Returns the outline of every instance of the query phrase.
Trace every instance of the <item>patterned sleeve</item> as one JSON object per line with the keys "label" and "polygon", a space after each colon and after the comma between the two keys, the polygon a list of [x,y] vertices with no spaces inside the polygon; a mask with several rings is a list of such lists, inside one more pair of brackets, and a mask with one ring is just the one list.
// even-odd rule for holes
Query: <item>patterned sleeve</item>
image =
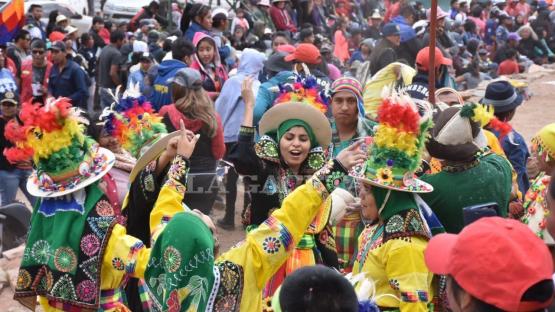
{"label": "patterned sleeve", "polygon": [[168,173],[168,179],[160,191],[158,198],[150,215],[150,228],[154,239],[155,233],[160,232],[160,225],[162,225],[176,213],[185,211],[182,202],[185,194],[187,183],[187,176],[189,169],[189,161],[184,157],[178,154],[174,159]]}
{"label": "patterned sleeve", "polygon": [[281,208],[274,211],[270,217],[255,230],[248,234],[245,242],[237,248],[232,249],[220,257],[218,261],[228,260],[242,266],[246,270],[245,274],[255,278],[258,289],[262,288],[275,272],[286,260],[289,254],[294,248],[323,203],[336,186],[331,177],[339,179],[347,173],[337,161],[332,161],[307,181],[305,185],[299,187],[284,199]]}
{"label": "patterned sleeve", "polygon": [[412,237],[410,243],[400,239],[389,240],[388,244],[390,244],[385,263],[385,270],[391,287],[399,293],[400,299],[399,307],[401,312],[409,311],[411,312],[428,311],[427,304],[431,301],[433,294],[431,290],[431,286],[433,274],[427,269],[424,258],[424,250],[426,246],[425,240]]}
{"label": "patterned sleeve", "polygon": [[102,290],[119,288],[128,277],[132,277],[143,278],[150,254],[150,248],[146,248],[140,240],[130,235],[126,235],[126,231],[123,226],[116,224],[113,229],[107,245],[103,260],[101,271],[101,288]]}

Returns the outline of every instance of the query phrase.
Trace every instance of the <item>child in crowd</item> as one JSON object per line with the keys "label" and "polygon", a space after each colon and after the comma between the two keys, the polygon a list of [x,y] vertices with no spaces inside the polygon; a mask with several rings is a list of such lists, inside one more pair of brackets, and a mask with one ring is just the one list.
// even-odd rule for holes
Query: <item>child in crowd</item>
{"label": "child in crowd", "polygon": [[196,52],[193,58],[193,63],[191,64],[191,68],[198,70],[201,74],[203,88],[207,91],[213,101],[218,96],[225,81],[227,80],[228,76],[226,68],[221,63],[220,56],[216,46],[215,40],[207,34],[198,31],[194,36],[193,43],[196,48]]}

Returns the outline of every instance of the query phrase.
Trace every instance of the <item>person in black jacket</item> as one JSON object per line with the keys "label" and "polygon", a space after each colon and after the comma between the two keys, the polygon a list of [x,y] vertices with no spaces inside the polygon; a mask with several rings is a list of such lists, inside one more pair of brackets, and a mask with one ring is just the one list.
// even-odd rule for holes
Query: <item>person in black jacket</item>
{"label": "person in black jacket", "polygon": [[370,71],[373,76],[380,70],[390,63],[397,61],[397,56],[396,49],[400,44],[400,30],[399,26],[393,23],[389,23],[384,26],[382,30],[383,39],[379,41],[377,45],[372,52],[370,56]]}
{"label": "person in black jacket", "polygon": [[89,33],[92,37],[94,41],[94,46],[95,54],[96,54],[98,48],[103,48],[106,44],[102,37],[99,35],[99,31],[103,28],[104,28],[104,20],[99,16],[95,16],[93,19],[92,25],[90,30]]}
{"label": "person in black jacket", "polygon": [[544,45],[540,42],[537,35],[530,26],[526,25],[521,27],[518,31],[518,33],[521,38],[518,45],[518,52],[538,64],[543,64],[547,63],[548,52]]}

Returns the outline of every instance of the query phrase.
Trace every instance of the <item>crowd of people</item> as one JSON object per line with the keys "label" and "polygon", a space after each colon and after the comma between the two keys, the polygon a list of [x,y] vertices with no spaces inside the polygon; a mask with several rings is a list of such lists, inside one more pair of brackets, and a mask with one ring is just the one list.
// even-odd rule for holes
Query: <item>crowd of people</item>
{"label": "crowd of people", "polygon": [[[0,52],[0,205],[13,203],[20,189],[32,207],[32,218],[15,289],[15,299],[32,310],[38,305],[49,311],[554,311],[555,208],[555,122],[544,126],[529,143],[511,124],[520,105],[526,105],[526,87],[505,77],[552,62],[555,55],[555,7],[543,0],[451,1],[449,12],[437,7],[435,60],[430,60],[430,9],[404,0],[375,1],[311,0],[307,1],[251,0],[230,11],[201,4],[172,5],[171,20],[160,14],[160,3],[152,1],[127,22],[115,23],[95,15],[89,32],[80,34],[70,18],[51,11],[48,25],[42,24],[43,7],[31,4],[24,26]],[[227,251],[219,251],[218,232],[236,230],[238,183],[244,184],[244,204],[240,212],[244,240]],[[459,91],[475,88],[489,79],[483,98],[467,103]],[[435,72],[435,102],[430,103],[429,72]],[[210,216],[216,206],[225,206],[225,217],[213,221]]]}

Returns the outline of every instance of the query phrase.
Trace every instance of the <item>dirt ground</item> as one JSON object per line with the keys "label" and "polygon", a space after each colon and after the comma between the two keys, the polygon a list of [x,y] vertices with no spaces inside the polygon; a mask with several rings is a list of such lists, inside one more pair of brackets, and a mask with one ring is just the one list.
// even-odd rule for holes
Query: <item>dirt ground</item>
{"label": "dirt ground", "polygon": [[[536,79],[529,84],[529,90],[532,96],[530,100],[526,102],[518,109],[515,117],[512,123],[514,129],[518,131],[525,137],[528,142],[540,128],[549,123],[555,122],[555,73],[545,73],[537,75]],[[226,250],[244,238],[244,231],[241,225],[241,220],[240,216],[243,205],[243,189],[242,184],[239,180],[235,219],[236,228],[232,231],[227,231],[219,228],[218,233],[222,251]],[[0,311],[13,312],[28,311],[12,299],[13,295],[13,286],[6,285],[1,291],[0,296]],[[0,266],[10,277],[11,281],[11,285],[15,285],[15,280],[19,263],[21,258],[16,256],[14,259],[9,260],[5,258],[0,259]],[[222,217],[224,213],[222,207],[219,209],[214,209],[211,215],[214,221]],[[3,283],[3,275],[0,270],[0,283]]]}

